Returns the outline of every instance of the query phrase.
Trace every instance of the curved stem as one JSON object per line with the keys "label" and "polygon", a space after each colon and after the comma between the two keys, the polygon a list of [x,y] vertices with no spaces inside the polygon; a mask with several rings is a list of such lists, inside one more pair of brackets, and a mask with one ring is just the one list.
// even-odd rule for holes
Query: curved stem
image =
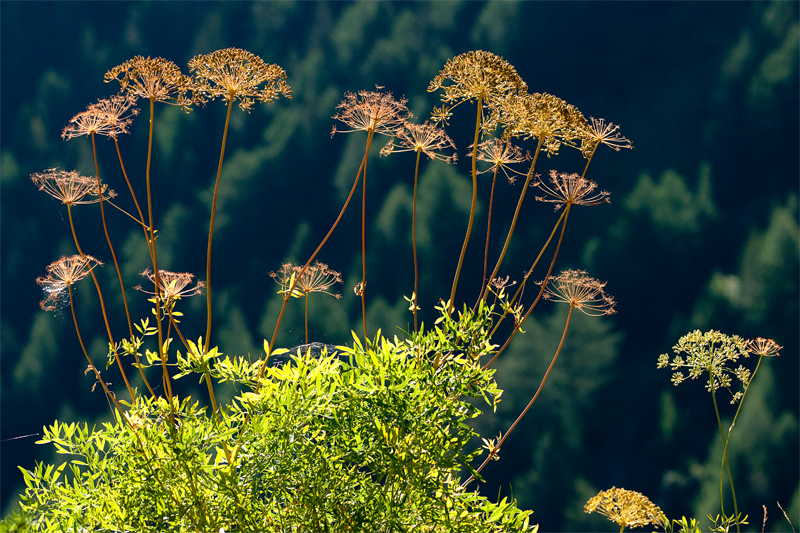
{"label": "curved stem", "polygon": [[363,163],[362,198],[362,213],[361,236],[362,258],[362,279],[360,289],[363,327],[365,343],[369,342],[367,331],[365,300],[366,274],[365,232],[365,217],[366,195],[367,158],[368,149]]}
{"label": "curved stem", "polygon": [[210,281],[211,255],[212,241],[218,190],[223,162],[229,124],[234,99],[230,97],[229,101],[221,148],[217,175],[214,190],[212,204],[208,242],[207,255],[206,282],[207,306],[207,322],[206,335],[204,347],[204,352],[208,352],[210,341],[212,314]]}
{"label": "curved stem", "polygon": [[570,305],[570,307],[561,340],[554,356],[545,374],[539,387],[533,397],[525,408],[506,432],[494,448],[490,452],[488,456],[480,466],[461,486],[464,487],[484,468],[486,464],[493,459],[508,436],[513,430],[525,415],[533,404],[542,390],[545,383],[556,361],[564,342],[570,321],[572,311],[574,306]]}
{"label": "curved stem", "polygon": [[[535,166],[542,147],[544,138],[541,138],[537,146],[530,169],[529,170],[519,198],[515,212],[504,246],[497,263],[489,279],[493,279],[497,274],[502,263],[510,243],[526,192],[529,186],[534,173]],[[485,299],[486,293],[485,291],[482,297]]]}
{"label": "curved stem", "polygon": [[[89,271],[94,283],[98,294],[105,325],[110,344],[110,346],[132,400],[135,397],[133,391],[128,381],[120,360],[117,353],[116,343],[111,332],[103,297],[99,284],[93,269]],[[81,248],[78,241],[71,212],[71,205],[67,203],[68,215],[69,219],[74,241],[77,249],[83,260],[85,261],[86,257]]]}
{"label": "curved stem", "polygon": [[418,270],[418,265],[416,239],[416,217],[417,195],[418,176],[419,164],[422,151],[418,149],[417,154],[415,170],[413,198],[412,217],[412,244],[414,264],[414,296],[413,300],[414,330],[416,334],[418,331],[418,314],[417,310],[418,294],[418,281],[419,277]]}
{"label": "curved stem", "polygon": [[[489,210],[487,224],[487,229],[485,249],[484,260],[483,280],[479,295],[478,302],[480,302],[489,281],[486,276],[488,263],[488,256],[490,237],[490,232],[492,215],[493,199],[497,175],[500,166],[496,166],[493,174],[493,178],[490,196]],[[477,310],[477,301],[476,306],[473,310]]]}
{"label": "curved stem", "polygon": [[[734,505],[734,510],[737,528],[737,532],[740,531],[738,507],[729,462],[727,455],[727,442],[724,435],[715,395],[713,384],[713,378],[710,377],[711,383],[712,398],[721,438],[723,446],[723,465],[727,468],[727,472],[732,494]],[[721,473],[720,486],[721,508],[723,517],[725,517],[722,480],[722,471]]]}
{"label": "curved stem", "polygon": [[[361,173],[365,166],[368,153],[372,142],[373,135],[371,132],[368,136],[367,146],[364,157],[358,171],[353,185],[340,213],[331,228],[296,277],[295,281],[289,289],[284,292],[284,302],[281,308],[277,322],[270,341],[266,355],[258,376],[259,381],[262,378],[270,355],[274,346],[276,338],[289,297],[297,283],[311,263],[327,241],[340,221],[356,189],[360,179]],[[260,383],[256,387],[256,393],[260,388]]]}
{"label": "curved stem", "polygon": [[452,312],[454,308],[455,296],[457,286],[473,223],[477,200],[477,169],[476,165],[477,157],[478,143],[480,131],[482,114],[482,96],[478,96],[477,107],[476,127],[474,136],[472,160],[472,178],[473,190],[471,207],[469,221],[467,231],[460,255],[458,264],[450,295],[450,302],[448,311]]}
{"label": "curved stem", "polygon": [[[540,288],[540,290],[536,298],[529,308],[525,315],[515,327],[511,334],[501,348],[497,351],[493,357],[484,367],[484,369],[488,368],[506,348],[527,319],[531,312],[541,298],[553,269],[563,238],[567,222],[569,209],[571,205],[567,205],[565,211],[561,234],[552,260],[548,271]],[[500,324],[498,323],[490,336],[494,334]],[[532,270],[533,266],[526,276],[526,281]],[[501,320],[506,315],[504,314]]]}

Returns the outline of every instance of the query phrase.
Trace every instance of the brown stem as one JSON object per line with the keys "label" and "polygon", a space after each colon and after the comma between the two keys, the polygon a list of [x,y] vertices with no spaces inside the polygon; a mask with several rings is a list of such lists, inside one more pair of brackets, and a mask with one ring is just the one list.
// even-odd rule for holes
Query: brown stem
{"label": "brown stem", "polygon": [[362,259],[362,279],[360,289],[363,327],[365,343],[368,343],[365,302],[366,272],[365,234],[365,217],[366,195],[367,158],[365,153],[362,187],[362,214],[361,237]]}
{"label": "brown stem", "polygon": [[478,303],[482,298],[488,282],[486,275],[487,274],[488,256],[490,238],[491,218],[492,214],[493,198],[497,174],[499,169],[499,166],[494,169],[490,198],[487,226],[487,231],[485,248],[483,278],[482,285],[479,294],[478,302],[473,310],[477,310]]}
{"label": "brown stem", "polygon": [[562,337],[556,352],[545,374],[539,387],[533,397],[522,412],[502,437],[495,447],[490,451],[489,455],[484,461],[466,481],[462,484],[462,488],[466,486],[493,458],[499,452],[500,448],[508,436],[513,430],[525,415],[533,404],[542,390],[545,383],[556,361],[564,342],[574,305],[570,307]]}
{"label": "brown stem", "polygon": [[[134,393],[128,381],[125,373],[118,356],[115,342],[111,332],[103,297],[99,284],[93,269],[89,271],[94,283],[98,294],[105,325],[110,344],[112,350],[124,381],[132,399],[134,398]],[[76,247],[83,260],[86,261],[86,257],[81,248],[78,241],[71,212],[71,205],[67,203],[68,215],[73,236]]]}
{"label": "brown stem", "polygon": [[305,295],[305,344],[308,344],[308,306],[309,292],[306,292]]}
{"label": "brown stem", "polygon": [[450,300],[448,311],[452,312],[454,308],[456,290],[472,227],[477,200],[477,169],[476,165],[477,157],[478,144],[482,114],[482,96],[478,96],[476,125],[473,144],[472,165],[472,178],[473,190],[471,208],[467,231],[461,252],[454,280],[451,291]]}
{"label": "brown stem", "polygon": [[414,316],[414,326],[415,334],[418,330],[418,316],[417,312],[418,292],[418,281],[419,277],[418,272],[418,266],[416,240],[416,217],[417,195],[418,173],[421,154],[421,150],[417,150],[417,154],[415,170],[413,198],[412,217],[412,242],[414,265],[414,273],[415,277],[414,284],[413,312]]}
{"label": "brown stem", "polygon": [[[364,157],[357,173],[354,183],[341,211],[334,223],[322,241],[303,267],[296,277],[294,282],[290,288],[284,292],[284,302],[280,311],[278,319],[269,344],[267,353],[259,373],[258,379],[262,378],[270,355],[274,346],[276,338],[289,297],[297,283],[311,263],[327,241],[340,221],[356,189],[360,179],[361,173],[365,166],[367,157],[373,138],[373,132],[368,135],[367,145]],[[256,392],[261,388],[259,383],[256,388]]]}
{"label": "brown stem", "polygon": [[[531,166],[527,175],[521,193],[503,249],[496,265],[489,279],[493,279],[497,274],[502,263],[510,243],[526,192],[532,179],[536,163],[543,144],[544,138],[541,138],[536,149]],[[482,297],[485,299],[486,293],[485,291]]]}
{"label": "brown stem", "polygon": [[210,280],[211,258],[211,253],[213,232],[215,217],[215,212],[218,190],[223,162],[228,128],[234,99],[230,97],[224,129],[217,175],[213,195],[207,253],[206,285],[207,301],[207,322],[206,337],[204,347],[204,352],[208,352],[210,341],[212,314]]}
{"label": "brown stem", "polygon": [[172,410],[173,409],[171,381],[166,364],[167,353],[166,355],[163,350],[163,339],[161,299],[160,273],[157,262],[155,231],[153,220],[150,171],[151,167],[154,121],[154,97],[150,97],[150,113],[149,132],[148,151],[146,169],[146,176],[147,196],[149,228],[148,245],[153,266],[154,272],[156,323],[158,335],[158,352],[162,367],[162,383],[166,392]]}

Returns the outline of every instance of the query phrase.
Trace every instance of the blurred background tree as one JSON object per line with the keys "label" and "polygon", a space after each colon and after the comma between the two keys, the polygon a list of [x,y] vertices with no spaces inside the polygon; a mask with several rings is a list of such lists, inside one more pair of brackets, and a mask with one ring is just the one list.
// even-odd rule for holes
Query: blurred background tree
{"label": "blurred background tree", "polygon": [[[102,82],[105,71],[136,55],[165,57],[184,67],[193,56],[228,47],[244,48],[286,69],[294,98],[233,115],[217,208],[213,343],[230,354],[260,354],[261,339],[270,336],[281,304],[277,285],[267,276],[285,261],[304,262],[335,218],[358,166],[364,139],[329,135],[334,109],[345,91],[370,90],[377,84],[407,99],[421,122],[439,98],[425,90],[447,59],[472,49],[487,49],[509,60],[533,91],[556,94],[588,115],[619,123],[636,148],[628,153],[601,152],[589,176],[612,193],[612,205],[575,212],[557,268],[586,268],[620,302],[614,318],[576,320],[542,399],[503,448],[502,459],[486,468],[485,494],[512,491],[545,531],[606,530],[605,520],[582,512],[584,502],[612,484],[645,493],[670,516],[693,515],[702,519],[716,508],[720,458],[713,410],[703,387],[674,388],[655,362],[683,333],[697,328],[773,338],[784,347],[780,358],[763,362],[729,449],[741,508],[757,527],[763,503],[771,509],[767,530],[785,530],[775,500],[800,524],[800,467],[798,463],[798,257],[800,253],[798,222],[798,4],[794,2],[657,3],[442,2],[297,2],[222,3],[0,2],[2,86],[0,137],[1,230],[2,440],[37,432],[54,419],[96,421],[108,416],[105,400],[91,390],[68,318],[40,312],[37,278],[58,255],[74,253],[63,208],[36,191],[28,176],[53,166],[94,174],[89,141],[62,142],[60,132],[72,116],[118,89]],[[154,193],[160,267],[203,275],[207,222],[224,114],[216,105],[188,113],[166,106],[156,109]],[[389,333],[414,322],[403,299],[413,284],[410,235],[413,158],[394,157],[370,160],[368,259],[370,266],[368,324]],[[421,175],[418,211],[422,320],[429,320],[437,298],[447,296],[469,211],[469,119],[457,114],[448,130],[459,149],[459,165],[425,164]],[[508,389],[497,415],[483,422],[482,433],[503,432],[532,394],[558,342],[564,310],[544,304],[498,363],[499,383]],[[344,276],[343,299],[313,301],[309,327],[314,341],[344,343],[360,325],[360,303],[351,289],[360,278],[359,217],[350,210],[319,258]],[[529,263],[526,243],[541,243],[555,220],[551,208],[531,202],[525,206],[503,270],[517,280]],[[5,514],[22,487],[18,466],[52,458],[52,449],[32,444],[36,437],[2,441],[2,503]],[[110,228],[130,286],[150,261],[140,231],[119,217]],[[148,121],[140,116],[120,142],[129,174],[141,191]],[[497,183],[493,236],[508,226],[521,184]],[[458,297],[468,301],[478,296],[482,248],[475,240],[469,249]],[[102,259],[106,249],[93,209],[75,210],[85,248]],[[286,347],[303,343],[302,305],[291,306],[277,343]],[[112,188],[124,191],[112,144],[100,140],[100,166]],[[537,169],[577,172],[581,155],[564,149]],[[89,286],[76,291],[83,323],[96,323],[100,310]],[[198,298],[182,302],[187,330],[204,328],[204,302]],[[105,356],[102,329],[88,344],[96,362]],[[480,180],[481,208],[486,212],[490,180]],[[145,316],[147,302],[135,301],[133,316]],[[476,217],[475,235],[485,230],[485,217]],[[99,273],[113,283],[113,268]]]}

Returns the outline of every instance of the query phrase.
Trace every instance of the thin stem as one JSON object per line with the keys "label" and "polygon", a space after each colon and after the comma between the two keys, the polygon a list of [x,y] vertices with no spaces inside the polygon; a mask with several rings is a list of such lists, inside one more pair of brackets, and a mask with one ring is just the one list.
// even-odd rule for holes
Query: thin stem
{"label": "thin stem", "polygon": [[[721,438],[723,446],[723,463],[726,468],[731,489],[734,505],[734,510],[737,528],[737,532],[740,531],[738,507],[727,453],[727,442],[724,435],[715,395],[713,378],[709,377],[711,387],[712,397]],[[721,471],[720,484],[721,508],[723,517],[725,517],[723,493],[722,473]]]}
{"label": "thin stem", "polygon": [[[550,277],[557,257],[564,234],[571,204],[568,204],[563,215],[564,219],[560,236],[555,252],[547,273],[536,298],[529,308],[524,317],[516,324],[514,329],[509,337],[500,349],[493,357],[483,368],[487,369],[507,347],[516,334],[520,329],[542,296],[545,288]],[[494,334],[500,322],[498,322],[490,336]],[[528,277],[533,270],[533,266],[524,279]],[[559,227],[557,223],[556,228]]]}
{"label": "thin stem", "polygon": [[[531,166],[526,177],[520,196],[504,246],[497,263],[489,279],[493,279],[497,275],[510,243],[526,192],[533,176],[537,160],[542,147],[544,138],[542,137],[539,141],[532,162]],[[486,293],[485,291],[482,297],[485,299]]]}
{"label": "thin stem", "polygon": [[[171,306],[167,305],[165,307],[168,313],[171,325],[174,326],[175,330],[188,353],[190,348],[178,326],[178,324],[173,315]],[[204,372],[206,382],[213,411],[216,417],[218,417],[217,410],[217,405],[213,389],[213,385],[208,372]]]}
{"label": "thin stem", "polygon": [[308,344],[308,306],[309,292],[306,292],[305,295],[305,344]]}
{"label": "thin stem", "polygon": [[[484,260],[483,280],[479,295],[478,301],[480,301],[483,294],[486,288],[488,281],[486,276],[488,264],[488,256],[490,237],[490,232],[492,216],[493,198],[498,170],[500,165],[496,166],[493,174],[493,178],[490,196],[489,210],[487,224],[487,229],[485,249]],[[476,307],[477,309],[477,302]]]}
{"label": "thin stem", "polygon": [[570,304],[570,307],[562,337],[556,352],[545,374],[539,387],[533,397],[522,412],[502,437],[495,447],[491,450],[488,456],[484,461],[466,481],[461,485],[464,487],[492,460],[499,451],[502,445],[508,436],[513,430],[525,415],[533,404],[542,390],[545,383],[557,359],[564,342],[570,321],[571,316],[574,306]]}
{"label": "thin stem", "polygon": [[361,236],[362,258],[362,279],[360,289],[363,327],[365,343],[368,343],[365,302],[366,272],[365,223],[366,189],[367,163],[368,150],[363,163],[364,171],[363,170],[362,190],[362,215]]}
{"label": "thin stem", "polygon": [[[124,165],[118,141],[116,137],[113,137],[122,172],[127,184],[138,213],[139,215],[139,219],[137,219],[113,203],[109,201],[109,203],[138,222],[142,227],[146,240],[148,240],[148,227],[144,221],[144,217],[129,179]],[[136,364],[144,383],[154,398],[156,396],[144,373],[143,369],[140,362],[138,353],[134,350],[133,354],[136,361]],[[131,331],[131,341],[133,341],[133,335]]]}
{"label": "thin stem", "polygon": [[419,150],[418,149],[417,154],[415,170],[413,198],[412,217],[412,244],[414,264],[414,296],[413,300],[414,330],[416,334],[418,331],[418,315],[417,311],[418,291],[418,281],[419,279],[416,241],[416,218],[417,196],[418,174],[420,158],[423,151]]}
{"label": "thin stem", "polygon": [[448,311],[452,312],[454,308],[455,296],[457,286],[473,223],[477,200],[477,154],[482,114],[482,95],[478,95],[477,108],[476,125],[473,144],[472,165],[472,178],[473,190],[471,208],[468,226],[451,291]]}
{"label": "thin stem", "polygon": [[171,381],[166,364],[166,360],[167,354],[164,353],[163,346],[162,311],[160,303],[161,295],[160,273],[158,267],[157,260],[155,231],[153,220],[150,171],[151,167],[154,123],[154,97],[150,97],[150,114],[148,148],[146,171],[147,201],[149,226],[148,245],[154,270],[155,300],[156,321],[158,337],[158,352],[162,367],[162,383],[167,394],[170,406],[174,410],[172,399],[172,394]]}
{"label": "thin stem", "polygon": [[[104,300],[100,286],[93,269],[92,268],[89,272],[94,282],[99,298],[101,309],[109,340],[114,356],[132,400],[134,396],[133,390],[128,381],[120,360],[117,353],[116,344],[113,337],[108,320]],[[75,244],[78,251],[84,261],[87,259],[79,244],[75,230],[73,218],[71,212],[71,205],[67,203],[68,215]]]}
{"label": "thin stem", "polygon": [[104,231],[118,276],[129,330],[130,337],[133,338],[133,331],[126,296],[124,285],[115,252],[108,233],[103,203],[104,203],[96,150],[95,135],[92,131],[91,137],[96,174],[102,222]]}
{"label": "thin stem", "polygon": [[234,99],[230,97],[229,101],[221,148],[220,156],[212,203],[210,224],[208,241],[207,256],[206,283],[207,305],[207,322],[206,337],[204,347],[204,352],[208,352],[210,340],[212,317],[211,295],[210,284],[211,256],[212,241],[215,217],[215,212],[218,190],[223,162],[229,124]]}

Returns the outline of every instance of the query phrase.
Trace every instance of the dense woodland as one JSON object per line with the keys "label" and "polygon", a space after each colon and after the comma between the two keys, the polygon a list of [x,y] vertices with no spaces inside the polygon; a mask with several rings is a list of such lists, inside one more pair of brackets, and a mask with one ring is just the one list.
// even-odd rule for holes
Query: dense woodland
{"label": "dense woodland", "polygon": [[[490,50],[512,63],[531,91],[551,93],[578,107],[583,114],[617,123],[635,149],[599,153],[588,176],[611,194],[611,204],[575,211],[555,268],[579,268],[604,281],[619,305],[614,317],[577,317],[542,398],[503,447],[500,461],[487,466],[484,495],[513,495],[544,531],[613,530],[604,518],[583,513],[583,504],[600,490],[614,486],[644,492],[672,518],[719,512],[719,436],[709,395],[699,382],[674,387],[656,362],[685,333],[697,329],[771,338],[784,347],[779,357],[763,362],[728,448],[741,510],[750,515],[750,529],[760,531],[763,503],[770,510],[766,531],[786,531],[777,500],[800,526],[798,286],[800,247],[798,223],[798,95],[798,4],[794,2],[553,2],[230,2],[2,2],[1,62],[2,312],[2,505],[5,513],[23,487],[18,466],[56,458],[52,449],[26,437],[56,419],[98,421],[110,416],[107,402],[93,387],[68,314],[40,311],[41,290],[34,281],[58,256],[74,253],[65,209],[35,188],[28,176],[53,166],[94,175],[91,144],[87,139],[61,140],[60,133],[71,117],[119,88],[102,82],[105,71],[136,55],[165,57],[184,67],[194,55],[239,46],[285,68],[293,97],[245,112],[233,109],[217,212],[213,265],[215,273],[213,343],[226,353],[259,355],[273,329],[282,299],[270,274],[286,262],[304,262],[337,216],[363,153],[363,137],[330,133],[342,94],[382,86],[407,103],[421,123],[440,97],[425,90],[448,58],[472,49]],[[186,113],[174,106],[157,106],[153,172],[160,262],[177,271],[204,273],[209,210],[226,110],[218,101]],[[368,321],[371,329],[401,334],[414,322],[403,297],[413,290],[410,230],[414,159],[409,153],[377,157],[383,143],[374,143],[367,190]],[[431,321],[439,298],[447,298],[467,222],[471,190],[469,157],[474,111],[457,109],[447,131],[456,144],[459,162],[422,161],[418,204],[421,320]],[[496,415],[481,417],[481,434],[503,432],[527,403],[561,336],[566,309],[543,303],[498,362],[498,383],[506,390]],[[342,297],[313,300],[309,316],[311,341],[346,343],[361,326],[361,303],[351,290],[361,276],[360,215],[352,208],[318,258],[343,274]],[[551,204],[526,202],[502,274],[517,280],[530,263],[529,242],[539,247],[558,216]],[[129,286],[137,285],[149,259],[140,229],[116,213],[109,224]],[[119,140],[134,187],[143,187],[148,128],[145,112]],[[93,358],[101,362],[107,352],[94,291],[88,284],[75,293]],[[522,184],[499,179],[494,201],[492,251],[498,254]],[[483,239],[472,240],[456,300],[472,304],[481,284]],[[87,253],[109,260],[94,205],[75,212]],[[277,345],[289,347],[304,343],[302,305],[290,306]],[[99,164],[112,188],[124,192],[113,142],[99,139]],[[566,148],[542,161],[537,171],[581,172],[581,152]],[[182,302],[186,330],[205,331],[205,299]],[[485,234],[490,178],[481,174],[475,235]],[[146,316],[147,301],[133,301],[133,315]],[[111,287],[116,277],[112,266],[99,273]],[[184,383],[184,393],[204,397],[195,383]],[[723,417],[733,418],[733,407],[723,404]]]}

